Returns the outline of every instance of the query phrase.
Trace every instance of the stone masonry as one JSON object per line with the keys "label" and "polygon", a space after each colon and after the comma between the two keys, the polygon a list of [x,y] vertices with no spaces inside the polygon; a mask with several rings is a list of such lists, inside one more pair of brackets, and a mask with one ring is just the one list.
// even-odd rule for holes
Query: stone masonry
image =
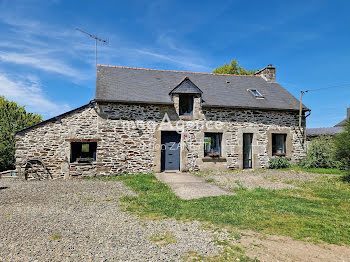
{"label": "stone masonry", "polygon": [[[295,163],[306,155],[303,145],[303,131],[298,126],[298,113],[294,111],[270,111],[246,109],[222,108],[201,108],[199,100],[194,103],[198,110],[193,119],[181,119],[176,112],[176,105],[129,104],[124,103],[93,103],[67,114],[58,117],[16,135],[16,163],[18,170],[25,159],[40,158],[47,165],[53,177],[63,177],[67,178],[79,176],[114,175],[125,173],[147,173],[160,171],[160,134],[162,130],[172,130],[176,127],[181,130],[181,162],[180,166],[182,171],[216,169],[229,169],[242,168],[242,137],[245,132],[253,133],[253,168],[266,168],[271,157],[271,133],[287,133],[287,157]],[[97,142],[97,154],[96,161],[89,163],[70,163],[71,145],[73,141],[88,142]],[[223,137],[222,142],[222,156],[217,159],[204,158],[203,146],[204,132],[221,132]]]}

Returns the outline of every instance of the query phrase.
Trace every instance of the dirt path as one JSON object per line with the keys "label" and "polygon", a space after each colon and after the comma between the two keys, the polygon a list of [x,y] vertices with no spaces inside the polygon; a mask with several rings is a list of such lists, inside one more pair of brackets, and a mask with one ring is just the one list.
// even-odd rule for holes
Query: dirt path
{"label": "dirt path", "polygon": [[181,198],[186,200],[195,199],[203,197],[215,196],[226,195],[233,195],[234,193],[220,187],[212,183],[208,183],[203,179],[199,177],[192,175],[188,173],[159,173],[155,175],[159,180],[166,184],[172,189],[175,194]]}
{"label": "dirt path", "polygon": [[236,244],[244,249],[246,255],[252,258],[256,257],[261,261],[271,262],[276,261],[290,262],[293,261],[306,261],[311,262],[322,261],[326,262],[333,261],[341,262],[339,261],[350,261],[350,246],[339,246],[325,243],[321,244],[315,244],[307,242],[294,240],[288,237],[269,235],[264,235],[250,231],[245,231],[243,236]]}

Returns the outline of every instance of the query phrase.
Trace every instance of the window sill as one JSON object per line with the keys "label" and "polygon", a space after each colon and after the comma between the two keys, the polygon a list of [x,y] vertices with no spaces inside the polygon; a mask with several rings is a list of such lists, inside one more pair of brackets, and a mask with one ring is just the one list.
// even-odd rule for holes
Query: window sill
{"label": "window sill", "polygon": [[285,157],[286,155],[286,153],[276,153],[272,154],[272,156]]}
{"label": "window sill", "polygon": [[70,165],[81,166],[92,165],[96,163],[96,161],[92,162],[86,162],[82,163],[76,162],[70,162]]}
{"label": "window sill", "polygon": [[202,158],[202,161],[205,162],[225,162],[227,161],[226,158],[222,157],[206,157]]}
{"label": "window sill", "polygon": [[192,115],[179,115],[179,118],[182,120],[194,120],[194,116]]}

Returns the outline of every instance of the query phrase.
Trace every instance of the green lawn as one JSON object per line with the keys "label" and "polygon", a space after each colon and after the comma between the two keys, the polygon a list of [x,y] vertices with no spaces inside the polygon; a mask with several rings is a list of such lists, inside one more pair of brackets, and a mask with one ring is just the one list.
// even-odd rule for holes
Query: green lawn
{"label": "green lawn", "polygon": [[165,185],[157,180],[153,174],[141,174],[139,175],[129,175],[101,179],[122,181],[133,190],[138,193],[138,197],[127,196],[122,199],[126,206],[127,210],[143,215],[171,217],[179,219],[192,219],[209,222],[221,226],[232,226],[242,229],[247,229],[272,234],[289,236],[295,239],[317,242],[321,240],[329,243],[350,245],[350,184],[342,181],[340,176],[331,178],[323,177],[311,182],[306,182],[299,184],[299,189],[288,189],[275,191],[262,189],[249,190],[243,189],[235,189],[236,195],[230,196],[211,197],[194,200],[181,200]]}

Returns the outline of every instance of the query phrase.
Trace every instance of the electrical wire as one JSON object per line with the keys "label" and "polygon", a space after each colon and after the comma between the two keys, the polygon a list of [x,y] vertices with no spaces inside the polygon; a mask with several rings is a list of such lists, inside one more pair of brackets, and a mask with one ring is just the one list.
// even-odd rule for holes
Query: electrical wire
{"label": "electrical wire", "polygon": [[302,92],[306,93],[311,92],[324,90],[336,88],[350,88],[350,84],[344,84],[346,85],[332,86],[331,86],[323,88],[314,89],[303,91]]}

